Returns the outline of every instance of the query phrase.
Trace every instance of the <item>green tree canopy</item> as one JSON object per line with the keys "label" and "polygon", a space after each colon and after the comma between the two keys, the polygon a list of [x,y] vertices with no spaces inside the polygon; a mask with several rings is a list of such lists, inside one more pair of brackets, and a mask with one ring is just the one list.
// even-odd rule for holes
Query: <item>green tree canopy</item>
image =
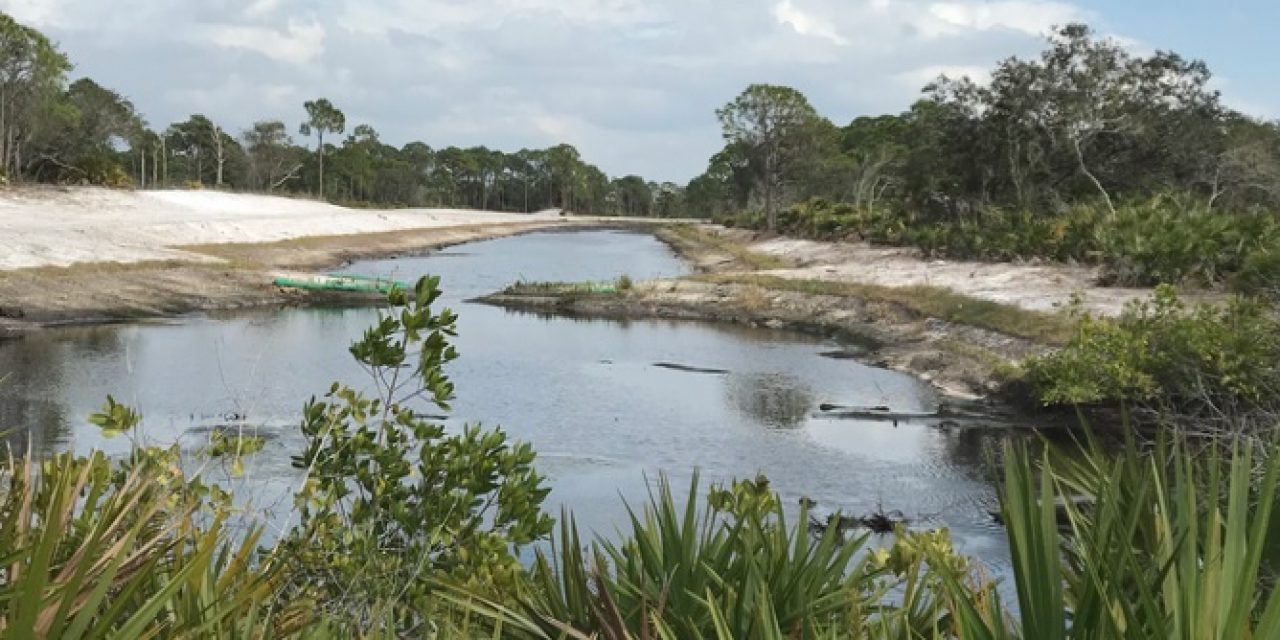
{"label": "green tree canopy", "polygon": [[776,228],[777,209],[787,183],[798,177],[801,167],[813,159],[822,146],[824,136],[831,134],[831,124],[819,115],[804,95],[792,88],[772,85],[757,84],[750,86],[734,100],[717,111],[724,137],[733,153],[738,154],[751,173],[754,188],[760,191],[770,230]]}
{"label": "green tree canopy", "polygon": [[315,135],[317,140],[318,179],[318,189],[321,196],[325,195],[324,182],[324,137],[326,133],[343,134],[346,124],[345,115],[326,98],[304,102],[304,108],[307,114],[307,118],[300,127],[301,135],[308,136]]}

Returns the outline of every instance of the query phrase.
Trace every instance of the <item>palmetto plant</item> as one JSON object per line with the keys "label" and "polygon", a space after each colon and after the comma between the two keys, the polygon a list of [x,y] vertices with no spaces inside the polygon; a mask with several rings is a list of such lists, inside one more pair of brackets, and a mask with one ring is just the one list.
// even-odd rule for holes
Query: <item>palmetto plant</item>
{"label": "palmetto plant", "polygon": [[185,481],[176,469],[163,470],[150,462],[120,467],[98,453],[82,459],[65,453],[38,465],[27,458],[11,462],[6,471],[0,508],[0,634],[7,638],[127,638],[162,637],[259,638],[291,633],[306,616],[303,608],[279,605],[268,615],[276,577],[273,563],[254,560],[259,534],[231,535],[223,525],[224,514],[206,509],[179,488]]}
{"label": "palmetto plant", "polygon": [[[452,600],[504,624],[510,636],[534,638],[596,638],[612,640],[775,638],[925,637],[927,630],[940,626],[943,612],[929,589],[910,589],[898,596],[906,601],[902,608],[883,605],[889,590],[901,585],[904,575],[921,578],[924,562],[908,560],[901,574],[867,551],[867,536],[846,539],[836,526],[813,534],[803,504],[795,522],[788,518],[777,497],[762,478],[711,490],[708,501],[700,502],[696,475],[681,508],[664,477],[640,512],[631,510],[630,525],[617,541],[599,537],[585,547],[572,516],[562,517],[559,537],[551,555],[540,554],[532,571],[533,585],[517,606],[504,606],[456,589]],[[900,614],[909,608],[916,616]],[[908,553],[919,561],[924,555]]]}
{"label": "palmetto plant", "polygon": [[1273,455],[1259,462],[1243,445],[1215,445],[1200,452],[1184,440],[1171,438],[1160,441],[1151,453],[1140,453],[1131,440],[1120,455],[1105,454],[1095,447],[1085,456],[1072,459],[1048,452],[1036,463],[1025,448],[1018,446],[1006,461],[1002,496],[1019,604],[1017,617],[1004,615],[996,605],[975,606],[962,585],[952,579],[948,584],[962,622],[960,637],[1060,639],[1106,638],[1218,640],[1280,637],[1280,596],[1274,588],[1278,534],[1274,514],[1280,459]]}

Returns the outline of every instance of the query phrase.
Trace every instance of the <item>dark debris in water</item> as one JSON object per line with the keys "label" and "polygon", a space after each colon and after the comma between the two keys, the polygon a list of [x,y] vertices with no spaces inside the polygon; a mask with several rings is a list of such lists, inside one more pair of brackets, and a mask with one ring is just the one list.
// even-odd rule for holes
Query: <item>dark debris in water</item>
{"label": "dark debris in water", "polygon": [[840,349],[822,352],[818,354],[822,357],[838,360],[857,360],[865,358],[869,355],[870,350],[859,346],[847,346]]}
{"label": "dark debris in water", "polygon": [[[809,519],[810,529],[820,534],[835,526],[841,532],[855,529],[864,529],[877,534],[883,535],[892,533],[900,526],[908,526],[911,521],[899,510],[884,511],[883,507],[879,507],[874,511],[862,516],[850,516],[837,511],[829,514],[824,518],[819,515],[810,514]],[[801,504],[809,508],[817,507],[817,502],[807,498],[801,498]]]}
{"label": "dark debris in water", "polygon": [[653,366],[677,371],[717,375],[726,375],[730,373],[728,370],[713,368],[708,368],[665,362],[657,362]]}

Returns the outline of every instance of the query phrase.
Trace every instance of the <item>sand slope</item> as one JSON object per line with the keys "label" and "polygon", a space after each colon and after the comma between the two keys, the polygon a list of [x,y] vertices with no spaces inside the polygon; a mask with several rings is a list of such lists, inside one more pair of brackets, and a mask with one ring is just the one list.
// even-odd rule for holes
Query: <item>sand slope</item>
{"label": "sand slope", "polygon": [[173,247],[190,244],[269,242],[307,236],[322,236],[452,227],[465,225],[527,222],[556,219],[556,213],[519,214],[445,209],[355,210],[319,202],[270,196],[203,191],[120,191],[97,188],[34,187],[0,190],[0,270],[94,262],[136,262],[150,260],[180,259],[196,262],[215,260],[209,256],[181,251]]}
{"label": "sand slope", "polygon": [[[788,259],[799,264],[798,268],[764,272],[782,277],[852,282],[897,287],[921,285],[942,287],[978,298],[1040,311],[1054,311],[1068,306],[1074,297],[1079,297],[1085,309],[1096,314],[1117,315],[1130,300],[1148,298],[1152,289],[1098,286],[1098,267],[1047,262],[1041,263],[989,262],[924,259],[915,249],[871,246],[865,243],[833,243],[783,238],[775,238],[752,244],[754,250]],[[1201,295],[1191,295],[1191,299],[1208,299]]]}

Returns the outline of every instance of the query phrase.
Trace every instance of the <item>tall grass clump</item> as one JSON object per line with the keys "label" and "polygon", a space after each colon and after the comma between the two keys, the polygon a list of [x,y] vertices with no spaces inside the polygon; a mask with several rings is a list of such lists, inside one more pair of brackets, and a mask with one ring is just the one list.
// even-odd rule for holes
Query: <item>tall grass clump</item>
{"label": "tall grass clump", "polygon": [[509,637],[638,640],[767,638],[1024,640],[1094,638],[1217,640],[1280,637],[1280,597],[1274,587],[1280,563],[1280,530],[1275,519],[1280,456],[1255,457],[1250,447],[1234,441],[1207,446],[1182,437],[1164,437],[1145,449],[1132,439],[1119,451],[1106,450],[1090,440],[1082,450],[1045,444],[1035,454],[1025,442],[1011,442],[1003,460],[999,496],[1011,557],[1011,600],[1006,600],[984,574],[952,550],[945,531],[899,532],[888,546],[870,548],[865,537],[843,540],[830,529],[815,535],[788,523],[760,482],[738,483],[699,504],[696,483],[681,508],[664,482],[617,542],[600,539],[584,545],[572,518],[565,517],[552,559],[541,555],[534,569],[534,584],[517,605],[509,606],[455,590],[449,597],[482,617],[502,622]]}
{"label": "tall grass clump", "polygon": [[[676,639],[942,637],[951,624],[940,594],[945,573],[964,581],[971,565],[953,551],[946,531],[920,532],[899,531],[895,543],[873,549],[868,533],[849,537],[836,526],[814,533],[804,504],[792,520],[764,478],[712,488],[705,501],[700,501],[696,476],[686,494],[677,500],[664,477],[641,511],[630,510],[630,523],[616,539],[600,537],[585,544],[571,515],[562,518],[559,536],[551,554],[540,553],[532,571],[533,586],[514,608],[468,599],[469,607],[531,638]],[[990,587],[975,587],[975,598],[982,599]]]}

